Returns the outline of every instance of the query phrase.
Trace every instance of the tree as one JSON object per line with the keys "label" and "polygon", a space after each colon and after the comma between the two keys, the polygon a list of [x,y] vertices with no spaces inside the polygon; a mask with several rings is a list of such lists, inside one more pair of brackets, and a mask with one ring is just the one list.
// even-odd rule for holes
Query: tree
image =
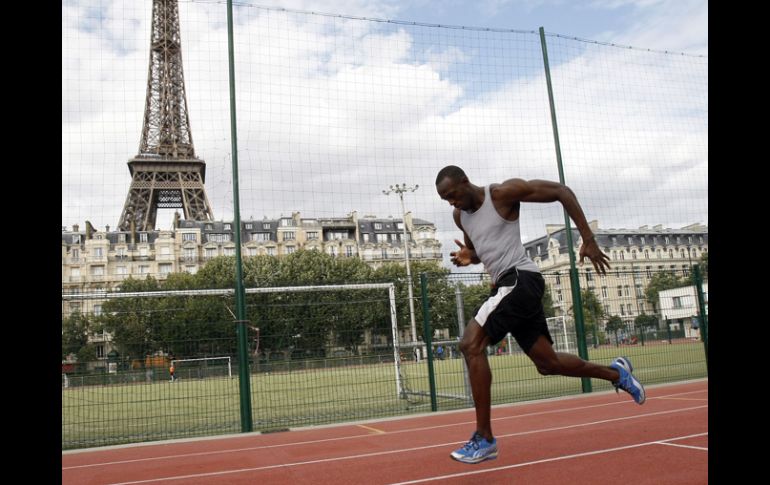
{"label": "tree", "polygon": [[699,259],[700,267],[701,265],[702,279],[705,281],[709,280],[708,279],[708,252],[704,252]]}
{"label": "tree", "polygon": [[611,315],[608,320],[605,328],[607,332],[611,332],[615,336],[616,344],[617,345],[619,344],[618,339],[617,332],[625,328],[625,325],[623,321],[620,316],[616,315]]}
{"label": "tree", "polygon": [[647,301],[655,308],[657,308],[658,300],[658,295],[660,291],[692,285],[689,279],[680,277],[672,272],[665,271],[661,272],[655,273],[650,280],[645,290],[645,296]]}
{"label": "tree", "polygon": [[79,312],[75,312],[62,320],[62,361],[70,354],[78,354],[81,349],[87,347],[90,324],[89,319],[84,315]]}

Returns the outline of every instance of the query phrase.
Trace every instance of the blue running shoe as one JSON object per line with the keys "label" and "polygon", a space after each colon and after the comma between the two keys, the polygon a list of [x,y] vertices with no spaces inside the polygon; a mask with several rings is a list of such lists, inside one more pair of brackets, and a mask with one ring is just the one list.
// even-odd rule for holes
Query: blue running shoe
{"label": "blue running shoe", "polygon": [[463,446],[457,450],[451,453],[451,457],[456,460],[465,463],[473,464],[488,460],[497,458],[498,453],[496,439],[489,442],[475,431],[469,441]]}
{"label": "blue running shoe", "polygon": [[620,377],[618,381],[612,383],[618,393],[620,388],[631,395],[636,403],[641,405],[645,402],[646,396],[644,388],[640,382],[632,375],[633,368],[630,361],[627,357],[617,357],[610,365],[610,367],[618,371],[620,375]]}

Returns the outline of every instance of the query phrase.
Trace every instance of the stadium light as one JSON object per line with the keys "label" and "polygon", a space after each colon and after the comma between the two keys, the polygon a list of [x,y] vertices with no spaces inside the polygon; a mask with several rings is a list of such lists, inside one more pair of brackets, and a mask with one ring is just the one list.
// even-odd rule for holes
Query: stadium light
{"label": "stadium light", "polygon": [[392,193],[397,193],[400,199],[403,217],[402,219],[403,227],[403,236],[404,250],[407,273],[409,303],[412,343],[417,342],[417,337],[414,310],[413,295],[413,289],[410,264],[409,253],[408,240],[406,228],[406,214],[403,197],[404,192],[413,192],[417,190],[419,186],[410,187],[405,184],[400,184],[390,185],[388,190],[382,190],[383,194],[388,195]]}

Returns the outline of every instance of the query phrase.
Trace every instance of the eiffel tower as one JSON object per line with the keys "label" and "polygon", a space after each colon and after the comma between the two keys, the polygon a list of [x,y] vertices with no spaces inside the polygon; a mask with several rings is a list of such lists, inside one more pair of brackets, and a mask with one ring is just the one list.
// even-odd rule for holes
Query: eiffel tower
{"label": "eiffel tower", "polygon": [[188,115],[181,51],[181,42],[177,0],[153,0],[152,27],[148,81],[143,126],[138,154],[127,162],[132,180],[118,227],[122,231],[149,231],[155,228],[158,208],[182,208],[185,219],[200,221],[213,220],[212,210],[204,189],[205,175],[205,162],[195,156]]}

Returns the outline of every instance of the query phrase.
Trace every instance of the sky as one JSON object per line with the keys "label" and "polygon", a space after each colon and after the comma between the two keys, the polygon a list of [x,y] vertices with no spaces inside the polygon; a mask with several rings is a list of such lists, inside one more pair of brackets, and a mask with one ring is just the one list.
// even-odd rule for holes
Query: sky
{"label": "sky", "polygon": [[[399,200],[380,192],[395,182],[421,186],[404,198],[407,211],[436,224],[446,253],[459,233],[452,223],[450,207],[436,196],[433,186],[436,171],[448,163],[463,166],[472,182],[483,185],[513,177],[558,179],[538,31],[545,28],[567,184],[576,192],[589,220],[599,220],[601,228],[633,228],[643,225],[673,227],[708,222],[708,5],[706,1],[632,0],[488,0],[484,1],[300,0],[273,2],[237,2],[234,13],[241,218],[276,218],[297,211],[308,217],[341,217],[351,213],[400,217]],[[99,230],[117,225],[130,183],[126,162],[137,153],[144,109],[151,19],[150,2],[64,0],[62,11],[62,227],[90,221]],[[225,3],[211,0],[180,0],[179,7],[187,103],[196,155],[206,161],[206,190],[217,220],[232,220],[231,146]],[[564,223],[558,204],[531,204],[521,222],[524,241],[543,236],[546,224]],[[158,229],[170,226],[173,210],[159,212]]]}

